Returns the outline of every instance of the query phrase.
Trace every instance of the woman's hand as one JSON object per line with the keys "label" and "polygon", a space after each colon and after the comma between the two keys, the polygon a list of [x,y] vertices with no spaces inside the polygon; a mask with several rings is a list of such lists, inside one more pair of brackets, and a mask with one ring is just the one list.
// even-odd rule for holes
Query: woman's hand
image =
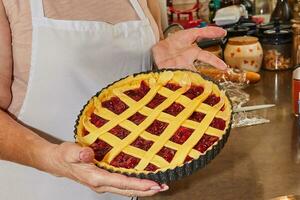
{"label": "woman's hand", "polygon": [[92,149],[87,147],[81,147],[73,143],[64,143],[60,145],[55,145],[51,151],[51,158],[50,162],[52,170],[51,174],[52,173],[58,176],[63,176],[74,180],[89,187],[93,190],[99,193],[108,192],[128,196],[151,196],[159,192],[164,191],[168,189],[167,185],[160,185],[155,182],[148,180],[144,180],[136,178],[127,177],[119,174],[109,172],[101,169],[95,166],[92,162],[94,158],[94,153]]}
{"label": "woman's hand", "polygon": [[209,39],[218,38],[226,36],[226,30],[216,27],[207,27],[205,28],[197,28],[179,31],[171,35],[166,39],[161,41],[154,46],[152,50],[155,62],[159,69],[164,68],[185,68],[195,70],[194,63],[195,60],[199,60],[221,69],[226,69],[227,65],[223,61],[213,54],[209,52],[203,50],[198,47],[194,42],[204,39]]}

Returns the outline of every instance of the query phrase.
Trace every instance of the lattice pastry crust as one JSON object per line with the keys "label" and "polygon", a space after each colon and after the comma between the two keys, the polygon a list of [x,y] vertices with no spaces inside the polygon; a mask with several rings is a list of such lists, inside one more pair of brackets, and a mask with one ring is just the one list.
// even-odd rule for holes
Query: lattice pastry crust
{"label": "lattice pastry crust", "polygon": [[127,77],[116,82],[101,91],[89,101],[81,112],[77,122],[75,133],[77,142],[84,146],[89,146],[94,149],[96,157],[94,162],[101,167],[113,171],[124,173],[144,174],[161,172],[181,166],[204,155],[216,145],[226,132],[230,125],[232,109],[230,102],[224,92],[217,87],[213,82],[203,79],[198,73],[182,70],[166,70],[155,72],[143,73]]}

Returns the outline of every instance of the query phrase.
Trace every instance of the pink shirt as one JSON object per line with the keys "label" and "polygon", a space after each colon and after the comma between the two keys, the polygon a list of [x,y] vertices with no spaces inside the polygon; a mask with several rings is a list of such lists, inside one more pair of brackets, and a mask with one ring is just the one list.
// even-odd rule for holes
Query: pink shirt
{"label": "pink shirt", "polygon": [[[17,116],[22,106],[24,98],[26,93],[30,68],[31,55],[32,27],[31,23],[30,0],[2,0],[10,25],[12,37],[13,70],[12,97],[12,101],[8,109],[10,113]],[[45,15],[49,18],[68,20],[83,20],[102,21],[114,24],[124,21],[134,20],[138,19],[138,17],[128,0],[51,0],[43,0]],[[147,0],[139,0],[139,1],[150,21],[157,39],[159,39],[159,33],[158,28],[147,6]]]}

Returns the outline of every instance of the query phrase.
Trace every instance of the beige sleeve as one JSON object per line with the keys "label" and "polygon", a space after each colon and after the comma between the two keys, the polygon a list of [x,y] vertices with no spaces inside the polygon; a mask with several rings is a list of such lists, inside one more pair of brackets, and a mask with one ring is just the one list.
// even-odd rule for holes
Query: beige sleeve
{"label": "beige sleeve", "polygon": [[12,53],[11,36],[11,32],[9,24],[4,6],[2,0],[0,0],[0,108],[5,109],[3,110],[7,109],[11,101],[11,95],[12,73],[13,69],[12,62]]}

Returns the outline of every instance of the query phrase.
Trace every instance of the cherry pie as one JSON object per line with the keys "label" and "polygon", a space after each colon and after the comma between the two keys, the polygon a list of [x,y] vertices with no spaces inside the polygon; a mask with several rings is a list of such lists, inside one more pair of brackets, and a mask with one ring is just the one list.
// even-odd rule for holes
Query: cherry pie
{"label": "cherry pie", "polygon": [[214,83],[204,79],[197,73],[184,70],[165,70],[156,72],[141,73],[127,77],[116,82],[104,89],[92,98],[83,109],[78,119],[75,132],[77,142],[84,146],[90,146],[95,151],[95,163],[100,167],[115,172],[151,179],[162,182],[179,178],[185,174],[190,174],[189,170],[195,170],[204,166],[218,153],[225,143],[229,134],[232,110],[230,102],[224,92]]}

